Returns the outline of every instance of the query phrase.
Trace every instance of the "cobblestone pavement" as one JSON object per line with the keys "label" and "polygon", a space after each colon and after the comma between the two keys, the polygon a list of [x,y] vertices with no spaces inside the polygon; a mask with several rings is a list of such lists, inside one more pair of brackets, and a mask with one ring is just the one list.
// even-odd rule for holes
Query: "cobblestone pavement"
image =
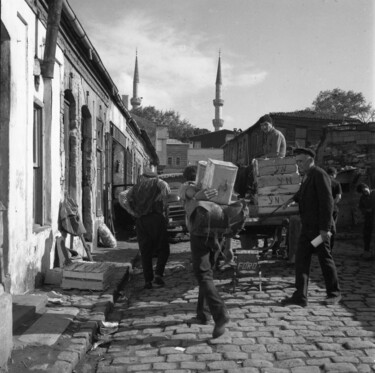
{"label": "cobblestone pavement", "polygon": [[361,256],[361,241],[349,241],[337,241],[335,255],[343,296],[342,303],[332,306],[324,306],[325,290],[317,257],[313,258],[309,295],[309,305],[306,309],[298,306],[281,307],[278,301],[294,291],[294,271],[292,266],[283,260],[268,260],[262,263],[262,292],[252,277],[241,277],[233,293],[231,269],[218,273],[216,283],[228,307],[231,319],[225,334],[216,340],[211,338],[213,324],[203,325],[191,324],[188,320],[195,316],[197,288],[191,269],[188,242],[172,244],[172,253],[165,275],[166,287],[144,290],[142,272],[135,273],[125,287],[112,312],[106,320],[114,322],[99,334],[99,340],[76,368],[76,373],[145,372],[229,372],[264,373],[375,372],[375,262],[363,260]]}

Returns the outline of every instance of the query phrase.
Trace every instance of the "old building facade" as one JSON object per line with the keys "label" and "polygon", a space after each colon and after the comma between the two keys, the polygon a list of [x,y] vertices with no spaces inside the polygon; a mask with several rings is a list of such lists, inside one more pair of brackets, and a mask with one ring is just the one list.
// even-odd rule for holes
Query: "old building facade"
{"label": "old building facade", "polygon": [[[116,87],[92,44],[68,3],[60,0],[50,1],[13,0],[1,2],[1,79],[0,174],[1,181],[0,200],[2,205],[1,282],[8,293],[17,294],[24,293],[41,283],[46,270],[54,266],[56,238],[61,235],[59,228],[59,207],[66,194],[76,202],[86,230],[85,238],[93,246],[97,245],[97,227],[103,221],[110,227],[113,216],[113,201],[117,193],[128,184],[134,183],[145,166],[157,166],[158,159],[156,152],[146,133],[140,129],[125,107]],[[46,57],[52,48],[47,25],[54,19],[58,19],[55,50],[52,54],[52,76],[46,72]],[[74,247],[84,254],[79,239],[75,236]]]}

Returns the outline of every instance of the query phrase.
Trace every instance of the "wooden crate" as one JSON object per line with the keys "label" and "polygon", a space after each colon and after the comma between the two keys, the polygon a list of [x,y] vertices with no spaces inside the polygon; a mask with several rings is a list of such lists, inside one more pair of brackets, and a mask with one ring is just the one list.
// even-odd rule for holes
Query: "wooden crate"
{"label": "wooden crate", "polygon": [[74,289],[100,290],[105,290],[109,286],[114,270],[114,264],[102,262],[81,262],[73,263],[63,268],[63,273],[61,287],[64,289],[76,288]]}

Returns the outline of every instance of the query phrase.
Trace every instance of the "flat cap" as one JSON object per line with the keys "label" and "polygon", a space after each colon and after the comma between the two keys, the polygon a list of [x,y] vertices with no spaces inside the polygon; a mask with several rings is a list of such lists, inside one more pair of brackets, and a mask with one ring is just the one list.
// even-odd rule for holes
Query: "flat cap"
{"label": "flat cap", "polygon": [[316,154],[314,150],[309,148],[295,148],[293,154],[294,152],[294,155],[304,154],[309,156],[313,158],[315,158]]}

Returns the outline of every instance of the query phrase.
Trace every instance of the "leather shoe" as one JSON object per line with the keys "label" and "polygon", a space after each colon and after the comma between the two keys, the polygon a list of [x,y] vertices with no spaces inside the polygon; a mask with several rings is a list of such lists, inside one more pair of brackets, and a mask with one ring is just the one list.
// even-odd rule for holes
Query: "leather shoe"
{"label": "leather shoe", "polygon": [[151,282],[146,282],[144,286],[144,289],[152,289],[153,287]]}
{"label": "leather shoe", "polygon": [[213,339],[218,338],[224,334],[226,330],[226,325],[229,321],[230,320],[228,316],[226,316],[222,318],[222,319],[215,323],[215,327],[214,327],[212,335]]}
{"label": "leather shoe", "polygon": [[287,297],[282,300],[281,301],[281,305],[286,306],[292,305],[296,305],[302,307],[306,307],[308,304],[309,303],[305,300],[298,298],[296,298],[292,296],[293,297]]}
{"label": "leather shoe", "polygon": [[197,316],[192,318],[187,321],[188,324],[195,324],[206,325],[212,320],[211,318],[199,317]]}
{"label": "leather shoe", "polygon": [[327,305],[334,305],[338,304],[341,300],[341,295],[337,295],[339,296],[327,296],[324,302]]}

